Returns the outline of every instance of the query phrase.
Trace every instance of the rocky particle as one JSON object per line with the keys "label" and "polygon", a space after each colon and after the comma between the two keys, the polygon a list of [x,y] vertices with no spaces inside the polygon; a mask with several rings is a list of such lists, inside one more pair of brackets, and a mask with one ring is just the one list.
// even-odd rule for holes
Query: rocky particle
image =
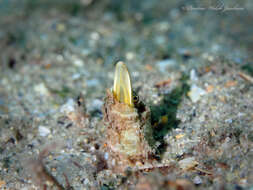
{"label": "rocky particle", "polygon": [[75,111],[75,101],[72,99],[68,99],[66,103],[65,104],[61,106],[60,111],[61,112],[67,114]]}
{"label": "rocky particle", "polygon": [[190,79],[193,81],[198,81],[198,77],[195,69],[192,69],[190,72]]}
{"label": "rocky particle", "polygon": [[45,85],[44,83],[40,83],[35,86],[34,87],[34,91],[41,95],[48,96],[49,95],[49,91]]}
{"label": "rocky particle", "polygon": [[104,155],[104,159],[107,160],[109,159],[109,153],[107,151]]}
{"label": "rocky particle", "polygon": [[96,40],[94,41],[99,40],[100,36],[98,32],[92,32],[90,36],[92,40]]}
{"label": "rocky particle", "polygon": [[80,73],[76,73],[72,75],[72,79],[75,80],[79,79],[81,76],[81,74]]}
{"label": "rocky particle", "polygon": [[202,184],[202,179],[198,176],[196,176],[196,178],[195,176],[193,180],[194,184],[198,185]]}
{"label": "rocky particle", "polygon": [[199,101],[201,97],[202,96],[206,94],[206,91],[199,87],[195,84],[194,83],[191,87],[190,92],[189,91],[188,95],[193,103],[195,103]]}
{"label": "rocky particle", "polygon": [[44,137],[50,134],[50,131],[47,127],[43,126],[39,126],[38,131],[40,136]]}
{"label": "rocky particle", "polygon": [[132,52],[127,52],[126,55],[126,59],[129,60],[133,60],[135,56],[136,55]]}
{"label": "rocky particle", "polygon": [[176,65],[176,61],[172,59],[167,59],[160,61],[157,63],[156,64],[158,67],[159,71],[164,73],[165,72],[166,72],[169,67],[172,67]]}
{"label": "rocky particle", "polygon": [[230,119],[226,119],[225,122],[225,123],[232,124],[233,120],[234,119],[228,118]]}
{"label": "rocky particle", "polygon": [[87,108],[89,112],[90,111],[101,110],[103,105],[103,101],[99,99],[94,99],[91,103],[91,105]]}
{"label": "rocky particle", "polygon": [[76,57],[74,57],[73,64],[77,67],[83,67],[84,65],[83,61],[80,59]]}
{"label": "rocky particle", "polygon": [[99,80],[97,79],[90,79],[92,80],[87,80],[87,82],[86,83],[88,87],[95,87],[99,85]]}
{"label": "rocky particle", "polygon": [[58,23],[60,24],[57,24],[56,28],[58,32],[64,32],[66,30],[66,26],[62,23]]}

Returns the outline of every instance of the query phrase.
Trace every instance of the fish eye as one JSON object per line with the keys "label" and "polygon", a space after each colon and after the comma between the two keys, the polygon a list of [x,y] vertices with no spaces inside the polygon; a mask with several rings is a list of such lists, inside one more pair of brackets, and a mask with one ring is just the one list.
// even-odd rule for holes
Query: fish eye
{"label": "fish eye", "polygon": [[133,93],[133,101],[134,103],[138,103],[139,101],[139,96],[135,93]]}

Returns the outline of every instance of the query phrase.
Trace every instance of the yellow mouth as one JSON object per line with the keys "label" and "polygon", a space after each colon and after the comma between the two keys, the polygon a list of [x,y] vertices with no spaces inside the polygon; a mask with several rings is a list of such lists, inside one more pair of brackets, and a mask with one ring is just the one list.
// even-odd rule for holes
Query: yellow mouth
{"label": "yellow mouth", "polygon": [[129,106],[133,107],[133,103],[132,90],[130,76],[127,68],[125,64],[121,61],[116,64],[116,66],[114,79],[114,83],[113,92],[114,96],[118,101],[129,105]]}

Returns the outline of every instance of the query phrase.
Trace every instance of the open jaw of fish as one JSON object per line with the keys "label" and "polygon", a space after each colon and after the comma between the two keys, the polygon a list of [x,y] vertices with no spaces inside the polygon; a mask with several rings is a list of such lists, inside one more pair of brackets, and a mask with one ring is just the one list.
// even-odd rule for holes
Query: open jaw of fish
{"label": "open jaw of fish", "polygon": [[118,62],[116,67],[113,90],[107,90],[107,92],[103,109],[104,115],[104,123],[106,127],[106,148],[109,155],[108,164],[111,169],[119,172],[123,172],[127,167],[132,167],[141,166],[145,164],[149,159],[153,153],[153,150],[150,145],[153,144],[152,130],[150,120],[150,109],[142,102],[137,103],[133,101],[133,94],[131,85],[130,76],[126,66],[123,62]]}

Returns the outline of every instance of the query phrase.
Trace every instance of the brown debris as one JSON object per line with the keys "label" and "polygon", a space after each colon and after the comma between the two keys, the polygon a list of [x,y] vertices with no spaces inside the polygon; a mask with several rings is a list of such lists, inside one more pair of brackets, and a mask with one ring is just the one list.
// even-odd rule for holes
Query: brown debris
{"label": "brown debris", "polygon": [[221,102],[226,103],[227,101],[226,97],[224,96],[218,96],[218,98]]}
{"label": "brown debris", "polygon": [[166,79],[168,80],[164,80],[156,83],[155,86],[156,88],[160,88],[165,87],[170,85],[171,81],[171,79]]}
{"label": "brown debris", "polygon": [[233,80],[226,82],[225,85],[226,88],[236,86],[237,85],[237,81],[231,81]]}
{"label": "brown debris", "polygon": [[210,66],[206,66],[204,69],[204,72],[207,73],[213,70],[212,69]]}
{"label": "brown debris", "polygon": [[222,162],[218,162],[217,164],[216,162],[216,167],[222,168],[225,169],[229,169],[230,168],[227,164]]}
{"label": "brown debris", "polygon": [[150,71],[154,70],[152,66],[149,64],[147,64],[146,63],[145,68],[147,71]]}
{"label": "brown debris", "polygon": [[247,82],[253,83],[253,78],[250,76],[242,72],[238,72],[238,74],[240,77],[246,81],[249,81]]}
{"label": "brown debris", "polygon": [[4,185],[5,187],[6,182],[5,184],[5,181],[0,180],[0,187],[1,189]]}
{"label": "brown debris", "polygon": [[208,85],[206,88],[206,92],[209,93],[213,92],[214,88],[214,86],[212,85]]}

